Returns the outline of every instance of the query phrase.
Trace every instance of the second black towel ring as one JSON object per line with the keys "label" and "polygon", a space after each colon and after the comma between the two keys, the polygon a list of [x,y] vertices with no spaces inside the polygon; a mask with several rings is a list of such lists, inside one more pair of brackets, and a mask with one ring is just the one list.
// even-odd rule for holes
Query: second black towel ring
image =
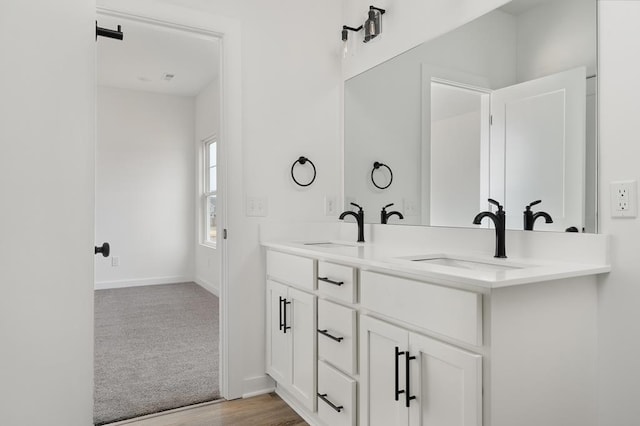
{"label": "second black towel ring", "polygon": [[[389,166],[383,163],[377,161],[373,163],[373,168],[371,172],[371,180],[373,184],[376,188],[383,189],[384,189],[388,188],[391,184],[393,180],[393,173]],[[387,169],[390,175],[389,183],[385,186],[381,186],[377,184],[374,178],[374,172],[381,167],[383,167]]]}
{"label": "second black towel ring", "polygon": [[[316,177],[316,168],[313,162],[307,158],[303,156],[301,156],[292,164],[291,171],[291,176],[294,182],[298,185],[302,187],[306,187],[310,185],[315,181]],[[313,176],[311,180],[307,183],[304,184],[299,182],[295,177],[294,174],[294,169],[295,167],[298,163],[302,165],[306,164],[307,162],[312,165],[313,171]]]}

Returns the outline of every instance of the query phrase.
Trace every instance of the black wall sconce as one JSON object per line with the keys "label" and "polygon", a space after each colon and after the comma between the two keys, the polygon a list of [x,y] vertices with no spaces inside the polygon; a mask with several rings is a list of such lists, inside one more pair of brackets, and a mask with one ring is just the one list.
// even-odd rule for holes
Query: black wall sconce
{"label": "black wall sconce", "polygon": [[341,38],[343,43],[343,58],[346,58],[349,52],[349,31],[358,32],[363,29],[362,25],[356,28],[343,25],[341,34]]}
{"label": "black wall sconce", "polygon": [[363,42],[366,43],[370,41],[379,35],[382,31],[382,16],[386,11],[386,10],[372,6],[370,6],[368,14],[368,18],[363,25],[365,33]]}

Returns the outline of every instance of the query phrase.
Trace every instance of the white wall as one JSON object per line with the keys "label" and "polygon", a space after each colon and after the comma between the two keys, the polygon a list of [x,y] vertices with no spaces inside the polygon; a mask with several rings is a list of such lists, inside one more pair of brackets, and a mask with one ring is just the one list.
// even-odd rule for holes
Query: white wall
{"label": "white wall", "polygon": [[204,154],[202,141],[213,135],[219,136],[220,130],[220,81],[218,77],[206,86],[195,98],[195,146],[196,190],[195,197],[196,201],[195,224],[195,278],[198,283],[216,294],[220,294],[220,258],[218,249],[202,244],[205,231],[204,226],[204,210],[202,206],[203,180],[202,182],[204,159]]}
{"label": "white wall", "polygon": [[[190,281],[194,276],[194,245],[195,207],[193,202],[194,186],[194,131],[195,117],[194,98],[159,94],[106,87],[99,87],[97,95],[96,198],[96,238],[98,242],[108,241],[111,245],[111,258],[96,258],[96,288],[106,288]],[[115,257],[119,258],[119,267],[113,267],[111,261]]]}
{"label": "white wall", "polygon": [[92,424],[93,362],[93,255],[94,115],[95,32],[94,3],[90,0],[62,0],[54,3],[46,1],[26,2],[0,1],[0,49],[3,65],[0,93],[0,285],[0,409],[2,424],[31,426],[44,425],[86,426]]}
{"label": "white wall", "polygon": [[640,122],[637,115],[640,110],[640,59],[638,41],[640,37],[640,1],[599,1],[600,106],[600,203],[602,232],[611,234],[612,272],[600,280],[599,309],[599,367],[600,371],[599,400],[599,422],[600,426],[635,425],[640,417],[640,369],[637,364],[640,351],[640,264],[637,259],[640,252],[640,221],[636,219],[611,219],[609,205],[610,193],[609,182],[617,180],[640,179],[640,145],[637,138],[640,133]]}

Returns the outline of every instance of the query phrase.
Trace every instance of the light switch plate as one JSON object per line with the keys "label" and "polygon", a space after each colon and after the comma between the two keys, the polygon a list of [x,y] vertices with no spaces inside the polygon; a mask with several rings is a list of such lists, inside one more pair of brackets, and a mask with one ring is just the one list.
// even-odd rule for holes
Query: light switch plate
{"label": "light switch plate", "polygon": [[337,215],[337,200],[335,196],[330,195],[326,195],[324,198],[324,212],[325,216],[333,216]]}
{"label": "light switch plate", "polygon": [[268,199],[265,197],[247,197],[246,202],[246,215],[250,217],[263,217],[267,216],[268,210]]}
{"label": "light switch plate", "polygon": [[637,181],[633,180],[628,180],[624,181],[619,181],[611,182],[610,190],[611,192],[611,217],[633,218],[637,217]]}

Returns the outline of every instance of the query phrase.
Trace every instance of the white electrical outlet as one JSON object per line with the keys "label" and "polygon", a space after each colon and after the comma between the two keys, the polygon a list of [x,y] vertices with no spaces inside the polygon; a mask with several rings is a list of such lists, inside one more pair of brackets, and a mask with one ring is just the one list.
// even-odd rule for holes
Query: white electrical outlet
{"label": "white electrical outlet", "polygon": [[633,218],[637,217],[637,182],[634,180],[629,180],[627,181],[621,181],[611,182],[611,217],[622,217]]}
{"label": "white electrical outlet", "polygon": [[117,256],[113,256],[111,259],[111,263],[112,267],[118,267],[120,263],[119,261],[119,257]]}
{"label": "white electrical outlet", "polygon": [[328,196],[328,195],[324,197],[324,212],[325,216],[333,216],[337,214],[336,200],[336,196]]}

